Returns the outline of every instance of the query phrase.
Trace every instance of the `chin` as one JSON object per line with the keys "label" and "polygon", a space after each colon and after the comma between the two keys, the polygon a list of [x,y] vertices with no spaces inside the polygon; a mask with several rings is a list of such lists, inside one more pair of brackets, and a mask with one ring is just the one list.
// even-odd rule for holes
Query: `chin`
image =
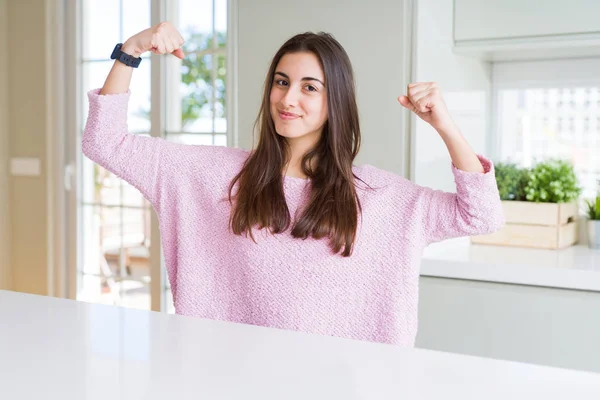
{"label": "chin", "polygon": [[277,134],[288,139],[294,139],[303,137],[308,135],[308,132],[300,132],[287,129],[276,129]]}
{"label": "chin", "polygon": [[275,129],[278,135],[279,135],[286,138],[295,138],[303,136],[307,133],[305,132],[299,132],[298,128],[294,129],[287,126],[282,126],[278,124],[275,124]]}

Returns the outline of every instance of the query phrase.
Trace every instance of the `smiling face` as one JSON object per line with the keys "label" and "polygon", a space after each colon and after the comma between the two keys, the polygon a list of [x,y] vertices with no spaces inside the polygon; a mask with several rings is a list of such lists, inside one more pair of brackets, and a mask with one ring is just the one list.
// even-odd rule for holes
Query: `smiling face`
{"label": "smiling face", "polygon": [[286,53],[280,60],[276,67],[270,93],[270,111],[277,133],[291,141],[299,140],[316,144],[320,139],[324,124],[327,120],[327,96],[325,88],[325,77],[318,59],[312,52]]}

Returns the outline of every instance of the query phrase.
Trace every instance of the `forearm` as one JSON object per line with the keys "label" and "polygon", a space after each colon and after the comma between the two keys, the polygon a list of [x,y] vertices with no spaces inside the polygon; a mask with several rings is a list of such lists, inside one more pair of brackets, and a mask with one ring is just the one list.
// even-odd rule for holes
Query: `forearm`
{"label": "forearm", "polygon": [[484,169],[479,159],[470,146],[456,125],[453,125],[447,128],[437,130],[438,131],[448,150],[453,163],[458,169],[468,172],[478,172],[483,173]]}
{"label": "forearm", "polygon": [[[123,93],[127,92],[130,86],[133,71],[133,67],[130,67],[118,61],[116,59],[105,81],[104,85],[99,94],[102,95]],[[126,53],[139,58],[139,54],[132,53],[130,47],[129,49],[126,42],[121,49]]]}

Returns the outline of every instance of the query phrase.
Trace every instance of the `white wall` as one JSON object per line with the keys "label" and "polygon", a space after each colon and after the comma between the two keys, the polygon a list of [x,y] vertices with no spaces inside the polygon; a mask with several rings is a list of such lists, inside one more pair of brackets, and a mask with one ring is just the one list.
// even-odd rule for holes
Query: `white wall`
{"label": "white wall", "polygon": [[[433,81],[438,82],[453,118],[472,147],[477,152],[487,154],[486,146],[489,128],[489,116],[491,93],[491,64],[457,55],[452,53],[453,39],[453,0],[417,0],[417,27],[415,81]],[[412,160],[413,167],[412,176],[417,184],[449,191],[456,191],[450,167],[450,158],[444,144],[435,130],[421,120],[417,120],[414,138],[415,151]]]}
{"label": "white wall", "polygon": [[421,277],[420,282],[419,330],[416,347],[501,359],[589,371],[600,372],[600,293],[560,289]]}
{"label": "white wall", "polygon": [[[8,103],[9,99],[8,90],[8,68],[7,57],[1,55],[0,60],[0,289],[8,289],[11,287],[10,282],[10,239],[9,234],[10,230],[8,206],[8,162],[9,158],[8,147]],[[0,0],[0,54],[4,55],[8,54],[8,38],[7,1]]]}
{"label": "white wall", "polygon": [[280,46],[290,37],[301,32],[322,30],[332,33],[347,51],[354,66],[363,142],[356,164],[368,163],[399,174],[404,173],[402,164],[407,161],[403,156],[403,119],[406,114],[396,99],[405,89],[408,82],[402,77],[406,71],[403,65],[405,56],[403,32],[407,25],[403,22],[404,10],[404,1],[373,0],[368,2],[361,0],[327,0],[281,1],[254,0],[238,2],[239,29],[238,34],[238,124],[239,147],[252,148],[251,130],[259,108],[264,80],[271,59]]}

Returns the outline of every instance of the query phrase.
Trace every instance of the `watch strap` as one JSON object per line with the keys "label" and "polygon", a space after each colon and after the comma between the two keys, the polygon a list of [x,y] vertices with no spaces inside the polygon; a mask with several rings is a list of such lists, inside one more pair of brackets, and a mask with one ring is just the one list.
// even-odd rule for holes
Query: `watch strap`
{"label": "watch strap", "polygon": [[141,61],[141,57],[135,57],[126,53],[121,50],[122,46],[122,43],[118,43],[115,47],[112,53],[110,58],[115,59],[126,65],[134,68],[138,67]]}

